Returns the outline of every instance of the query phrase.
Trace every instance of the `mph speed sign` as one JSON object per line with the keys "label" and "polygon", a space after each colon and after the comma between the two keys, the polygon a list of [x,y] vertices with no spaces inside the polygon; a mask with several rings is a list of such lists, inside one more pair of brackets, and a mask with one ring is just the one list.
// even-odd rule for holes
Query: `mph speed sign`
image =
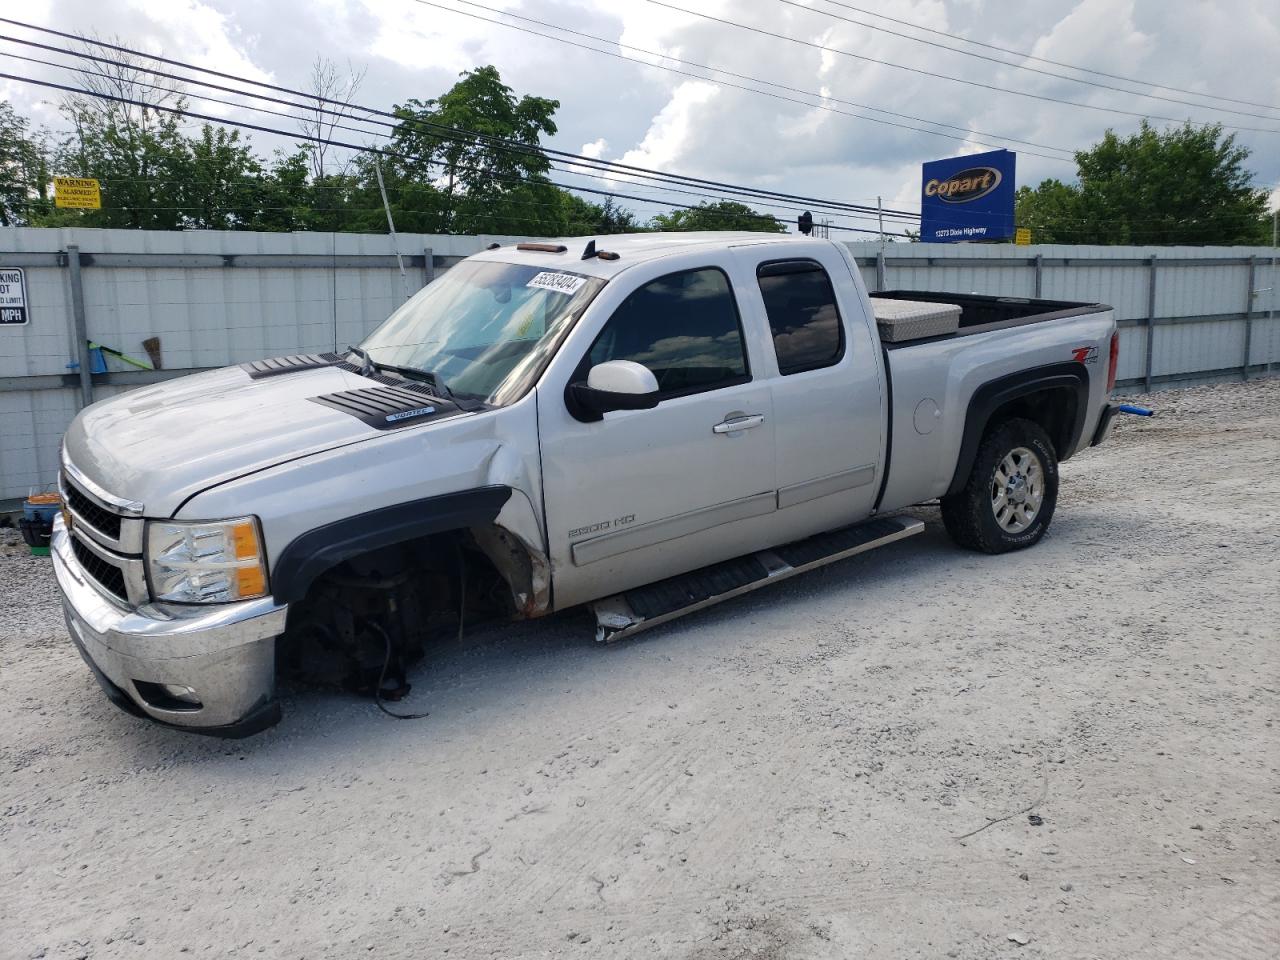
{"label": "mph speed sign", "polygon": [[0,267],[0,325],[26,325],[28,320],[24,273],[22,269]]}

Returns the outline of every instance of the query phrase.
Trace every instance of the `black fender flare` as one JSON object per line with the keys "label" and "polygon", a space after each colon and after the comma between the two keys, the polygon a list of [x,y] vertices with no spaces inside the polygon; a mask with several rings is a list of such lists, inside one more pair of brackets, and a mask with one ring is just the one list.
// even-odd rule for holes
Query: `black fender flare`
{"label": "black fender flare", "polygon": [[983,436],[995,412],[1009,402],[1050,389],[1068,389],[1075,392],[1076,407],[1070,442],[1059,454],[1064,461],[1078,448],[1088,412],[1089,372],[1082,363],[1067,361],[1034,368],[1001,377],[984,384],[974,391],[969,403],[955,472],[946,493],[947,497],[956,494],[963,488],[971,471]]}
{"label": "black fender flare", "polygon": [[303,599],[312,582],[321,574],[346,560],[376,549],[434,534],[492,523],[511,496],[511,487],[495,485],[392,505],[338,520],[299,535],[282,550],[275,563],[271,578],[273,600],[282,605]]}

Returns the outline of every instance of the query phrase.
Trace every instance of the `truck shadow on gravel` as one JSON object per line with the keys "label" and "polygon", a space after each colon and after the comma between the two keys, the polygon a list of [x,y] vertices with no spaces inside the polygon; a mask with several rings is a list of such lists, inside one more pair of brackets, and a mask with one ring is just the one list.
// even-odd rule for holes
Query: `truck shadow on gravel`
{"label": "truck shadow on gravel", "polygon": [[[845,605],[851,612],[848,625],[856,631],[859,596],[890,591],[903,598],[927,598],[939,583],[962,572],[990,566],[994,576],[1003,560],[962,550],[950,541],[933,506],[904,511],[926,522],[925,531],[909,540],[843,560],[676,620],[609,646],[594,641],[594,619],[583,607],[524,623],[478,625],[462,637],[439,642],[409,672],[410,696],[387,707],[398,713],[430,713],[425,719],[402,721],[381,714],[371,699],[336,690],[293,684],[280,688],[284,716],[279,725],[244,741],[219,741],[152,727],[122,716],[112,718],[121,745],[127,743],[139,765],[255,760],[271,763],[288,753],[293,766],[304,756],[329,766],[335,753],[408,750],[421,759],[456,754],[517,723],[526,710],[571,689],[604,689],[627,673],[655,660],[668,661],[673,669],[697,671],[742,654],[741,636],[759,619],[792,619],[801,630],[815,608]],[[1057,571],[1057,547],[1074,546],[1080,537],[1096,538],[1096,518],[1063,516],[1033,553]]]}
{"label": "truck shadow on gravel", "polygon": [[435,752],[431,744],[447,738],[456,752],[460,737],[479,743],[490,733],[488,726],[508,726],[532,700],[562,695],[566,688],[606,685],[639,664],[662,658],[677,669],[690,669],[740,654],[740,632],[759,616],[793,615],[803,623],[807,606],[844,595],[856,606],[858,593],[888,589],[909,593],[917,581],[932,582],[945,567],[954,567],[959,556],[977,564],[989,560],[960,550],[947,537],[934,507],[908,511],[926,522],[925,532],[906,541],[843,560],[687,616],[610,645],[596,644],[594,618],[582,607],[534,621],[478,625],[463,636],[438,642],[407,675],[413,691],[402,701],[386,705],[396,713],[430,713],[425,719],[401,721],[382,714],[370,698],[328,688],[293,683],[281,684],[282,722],[265,732],[243,740],[230,741],[206,738],[161,728],[125,717],[106,705],[116,743],[135,753],[136,764],[234,762],[248,758],[266,761],[288,753],[296,763],[299,751],[329,763],[335,751],[366,750],[373,744]]}

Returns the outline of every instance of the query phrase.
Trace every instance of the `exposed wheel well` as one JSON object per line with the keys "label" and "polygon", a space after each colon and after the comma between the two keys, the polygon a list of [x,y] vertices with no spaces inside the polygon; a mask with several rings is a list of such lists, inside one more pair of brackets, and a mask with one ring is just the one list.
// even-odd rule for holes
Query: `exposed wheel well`
{"label": "exposed wheel well", "polygon": [[422,657],[427,647],[458,632],[463,624],[508,618],[519,613],[516,604],[518,582],[513,585],[478,541],[491,540],[494,534],[477,536],[471,528],[438,532],[371,549],[326,568],[311,581],[301,599],[290,604],[285,633],[277,643],[277,662],[282,672],[313,682],[338,684],[367,693],[390,661],[390,677],[403,681],[405,668]]}
{"label": "exposed wheel well", "polygon": [[1022,371],[987,383],[975,390],[969,405],[954,473],[945,495],[957,495],[968,480],[980,444],[989,431],[1009,419],[1026,418],[1040,425],[1048,433],[1059,461],[1068,459],[1079,445],[1087,409],[1089,390],[1089,372],[1082,363],[1066,362]]}
{"label": "exposed wheel well", "polygon": [[983,432],[985,436],[1008,420],[1019,418],[1033,421],[1043,428],[1049,436],[1059,459],[1064,459],[1071,446],[1076,425],[1078,400],[1075,391],[1067,387],[1053,387],[1010,400],[993,411]]}

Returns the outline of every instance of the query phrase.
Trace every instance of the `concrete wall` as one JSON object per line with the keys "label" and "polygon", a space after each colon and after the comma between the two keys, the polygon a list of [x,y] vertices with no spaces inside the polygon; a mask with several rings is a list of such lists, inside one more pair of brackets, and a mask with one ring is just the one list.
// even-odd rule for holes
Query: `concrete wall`
{"label": "concrete wall", "polygon": [[[54,480],[60,436],[81,405],[73,315],[69,247],[79,249],[87,337],[144,360],[143,339],[160,337],[165,371],[150,374],[108,358],[109,373],[93,377],[93,397],[98,400],[168,375],[276,355],[339,349],[358,341],[431,277],[498,238],[402,234],[396,239],[406,267],[402,277],[390,236],[312,233],[160,232],[70,229],[0,229],[0,266],[25,270],[29,320],[27,326],[0,326],[0,501],[17,498]],[[1267,320],[1268,308],[1280,312],[1280,272],[1271,266],[1271,248],[1182,248],[885,244],[851,243],[869,288],[951,291],[1103,302],[1115,306],[1122,330],[1121,384],[1128,390],[1259,374],[1280,361],[1280,318]]]}

